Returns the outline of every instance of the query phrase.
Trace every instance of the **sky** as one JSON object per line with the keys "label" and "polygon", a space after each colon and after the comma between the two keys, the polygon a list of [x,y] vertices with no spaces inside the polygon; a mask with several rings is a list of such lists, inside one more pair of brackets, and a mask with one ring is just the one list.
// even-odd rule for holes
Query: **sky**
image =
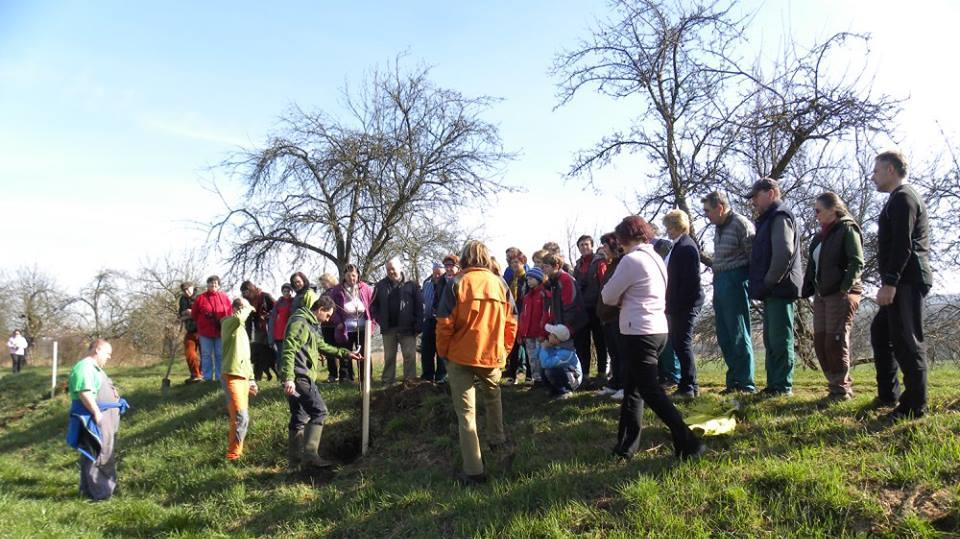
{"label": "sky", "polygon": [[[149,260],[206,243],[208,226],[226,208],[210,187],[215,182],[230,199],[240,192],[218,165],[240,149],[261,145],[277,127],[277,118],[295,104],[307,110],[339,114],[344,84],[357,85],[372,68],[383,66],[402,53],[408,66],[429,65],[434,83],[469,95],[501,98],[483,118],[499,126],[505,148],[518,156],[505,166],[503,180],[523,190],[503,197],[482,212],[469,212],[465,225],[478,228],[496,253],[516,244],[529,254],[547,240],[563,241],[568,223],[589,234],[611,229],[648,182],[645,159],[627,157],[597,174],[597,192],[562,176],[576,153],[631,118],[631,106],[585,92],[557,110],[556,79],[547,73],[555,55],[588,35],[592,21],[609,13],[607,2],[585,0],[349,2],[77,2],[0,0],[0,196],[4,209],[0,235],[6,255],[0,259],[0,271],[9,275],[19,266],[35,266],[52,275],[69,291],[77,290],[102,267],[133,271]],[[875,91],[910,98],[896,131],[914,159],[941,143],[939,131],[960,132],[960,107],[954,107],[958,79],[942,52],[953,51],[960,2],[928,0],[903,9],[901,2],[840,0],[748,1],[739,8],[756,12],[747,34],[752,52],[773,53],[788,34],[805,44],[843,30],[872,34],[871,56],[876,68]],[[222,273],[224,265],[214,256],[206,258],[203,273]]]}

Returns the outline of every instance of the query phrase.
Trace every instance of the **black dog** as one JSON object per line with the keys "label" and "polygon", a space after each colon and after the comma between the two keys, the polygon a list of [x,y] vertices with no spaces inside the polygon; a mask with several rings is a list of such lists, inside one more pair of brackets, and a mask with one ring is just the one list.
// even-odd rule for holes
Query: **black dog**
{"label": "black dog", "polygon": [[261,343],[251,343],[251,357],[256,381],[260,381],[265,374],[268,381],[274,379],[270,372],[273,371],[273,375],[277,375],[276,366],[276,355],[274,350],[269,345]]}

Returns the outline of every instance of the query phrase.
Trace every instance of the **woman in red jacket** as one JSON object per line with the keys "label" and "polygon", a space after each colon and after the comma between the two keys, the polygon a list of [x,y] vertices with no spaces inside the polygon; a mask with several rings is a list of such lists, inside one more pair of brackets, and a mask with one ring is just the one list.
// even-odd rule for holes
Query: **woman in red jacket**
{"label": "woman in red jacket", "polygon": [[220,331],[220,323],[222,319],[232,315],[232,306],[231,301],[225,293],[219,291],[220,287],[220,278],[214,274],[206,279],[207,290],[197,298],[192,307],[191,315],[197,326],[197,333],[200,342],[201,366],[204,380],[209,381],[219,380],[221,376],[222,352],[222,343]]}

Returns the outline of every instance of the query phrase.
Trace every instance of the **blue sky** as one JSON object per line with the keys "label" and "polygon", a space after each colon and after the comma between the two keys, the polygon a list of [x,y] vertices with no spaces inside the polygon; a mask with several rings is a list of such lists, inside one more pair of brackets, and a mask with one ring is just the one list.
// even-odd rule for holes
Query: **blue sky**
{"label": "blue sky", "polygon": [[[405,63],[433,65],[433,80],[468,94],[501,97],[487,117],[500,126],[506,148],[521,154],[507,169],[505,179],[526,191],[503,199],[489,213],[472,216],[497,251],[514,242],[529,252],[548,239],[560,240],[567,220],[590,232],[615,224],[612,217],[644,182],[643,159],[627,159],[599,175],[603,194],[587,193],[560,178],[574,153],[630,117],[629,106],[585,94],[556,112],[555,81],[546,73],[555,53],[585,35],[591,21],[606,12],[606,3],[583,0],[505,2],[169,2],[0,2],[0,183],[6,209],[3,243],[17,255],[0,260],[0,272],[35,263],[73,290],[103,267],[133,270],[146,259],[202,242],[206,236],[198,223],[211,221],[224,207],[203,185],[211,179],[224,180],[215,166],[240,146],[254,145],[265,139],[290,104],[337,113],[343,84],[357,85],[368,70],[406,52]],[[744,7],[759,10],[750,31],[752,47],[772,50],[787,28],[802,42],[843,29],[873,32],[878,90],[914,96],[902,123],[908,139],[928,141],[936,137],[936,120],[950,133],[960,128],[954,98],[957,81],[950,64],[928,51],[952,51],[957,5],[944,0],[920,3],[904,13],[899,3],[813,0],[806,2],[747,2]],[[214,259],[207,272],[222,271]]]}

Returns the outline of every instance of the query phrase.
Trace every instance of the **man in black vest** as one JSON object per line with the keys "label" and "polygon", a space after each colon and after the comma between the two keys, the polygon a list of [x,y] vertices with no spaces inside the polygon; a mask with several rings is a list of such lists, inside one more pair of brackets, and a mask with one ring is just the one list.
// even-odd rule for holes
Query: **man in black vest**
{"label": "man in black vest", "polygon": [[[878,191],[890,194],[878,218],[878,266],[882,285],[875,299],[880,308],[871,326],[871,341],[874,352],[878,386],[877,405],[893,405],[900,402],[887,418],[893,420],[921,417],[925,412],[927,397],[927,366],[926,349],[923,340],[923,299],[932,286],[932,273],[928,262],[929,234],[927,211],[923,202],[913,187],[905,183],[908,165],[900,152],[885,152],[877,155],[872,179]],[[900,393],[897,371],[898,364],[904,375],[904,391]]]}
{"label": "man in black vest", "polygon": [[803,279],[800,255],[800,240],[794,215],[782,204],[779,186],[775,179],[765,178],[756,182],[746,197],[751,200],[759,216],[756,221],[756,235],[753,244],[749,269],[749,294],[751,299],[763,300],[763,332],[767,386],[762,392],[769,396],[792,396],[792,382],[795,359],[794,340],[794,301],[799,298]]}

